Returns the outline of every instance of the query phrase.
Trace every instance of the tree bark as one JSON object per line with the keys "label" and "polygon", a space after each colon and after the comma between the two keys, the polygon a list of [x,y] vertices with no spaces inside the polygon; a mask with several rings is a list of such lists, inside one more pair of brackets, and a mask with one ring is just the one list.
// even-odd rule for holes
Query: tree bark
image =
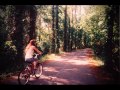
{"label": "tree bark", "polygon": [[52,41],[52,48],[51,52],[54,53],[55,53],[55,47],[56,49],[55,42],[55,11],[54,10],[55,8],[53,4],[52,9],[52,28],[53,32]]}
{"label": "tree bark", "polygon": [[66,51],[67,51],[67,48],[68,44],[67,46],[68,41],[67,38],[68,40],[67,35],[67,28],[68,30],[67,25],[67,4],[65,7],[65,12],[64,10],[65,16],[64,29],[64,45],[63,50]]}

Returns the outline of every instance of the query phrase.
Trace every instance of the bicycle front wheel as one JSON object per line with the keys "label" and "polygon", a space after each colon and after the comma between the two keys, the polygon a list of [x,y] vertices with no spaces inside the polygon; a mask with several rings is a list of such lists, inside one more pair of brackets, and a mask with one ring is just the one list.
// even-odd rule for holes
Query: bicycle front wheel
{"label": "bicycle front wheel", "polygon": [[30,70],[29,72],[28,68],[26,68],[20,72],[18,76],[18,83],[21,85],[26,85],[28,82],[30,78]]}
{"label": "bicycle front wheel", "polygon": [[38,78],[42,75],[43,69],[43,68],[42,64],[38,63],[37,65],[37,69],[35,71],[35,77]]}

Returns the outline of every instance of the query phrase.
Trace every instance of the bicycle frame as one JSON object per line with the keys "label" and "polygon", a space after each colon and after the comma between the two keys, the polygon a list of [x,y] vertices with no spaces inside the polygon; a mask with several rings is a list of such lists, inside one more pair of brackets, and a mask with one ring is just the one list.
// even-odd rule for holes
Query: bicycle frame
{"label": "bicycle frame", "polygon": [[21,85],[23,80],[24,84],[23,85],[27,84],[30,78],[30,75],[35,75],[36,78],[39,78],[41,76],[43,69],[43,68],[42,64],[38,62],[36,66],[38,68],[34,70],[32,66],[32,62],[25,62],[25,66],[23,70],[19,73],[18,78],[19,85],[20,83]]}

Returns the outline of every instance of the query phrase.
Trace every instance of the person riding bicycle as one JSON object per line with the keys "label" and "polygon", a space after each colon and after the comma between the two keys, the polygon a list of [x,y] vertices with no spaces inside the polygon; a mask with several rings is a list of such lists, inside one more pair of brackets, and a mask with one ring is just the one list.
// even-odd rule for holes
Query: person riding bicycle
{"label": "person riding bicycle", "polygon": [[34,53],[38,53],[40,55],[43,53],[41,51],[37,49],[36,44],[35,46],[36,42],[35,39],[33,39],[31,40],[30,41],[27,46],[26,46],[24,51],[25,55],[25,62],[31,62],[32,64],[33,69],[36,69],[37,62],[38,62],[37,58],[34,58]]}

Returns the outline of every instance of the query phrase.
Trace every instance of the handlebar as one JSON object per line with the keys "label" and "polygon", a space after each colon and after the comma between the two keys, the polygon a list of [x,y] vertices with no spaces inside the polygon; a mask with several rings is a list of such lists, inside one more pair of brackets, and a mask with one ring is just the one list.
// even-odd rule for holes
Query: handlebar
{"label": "handlebar", "polygon": [[38,59],[43,55],[37,54],[35,53],[34,56],[34,58]]}

